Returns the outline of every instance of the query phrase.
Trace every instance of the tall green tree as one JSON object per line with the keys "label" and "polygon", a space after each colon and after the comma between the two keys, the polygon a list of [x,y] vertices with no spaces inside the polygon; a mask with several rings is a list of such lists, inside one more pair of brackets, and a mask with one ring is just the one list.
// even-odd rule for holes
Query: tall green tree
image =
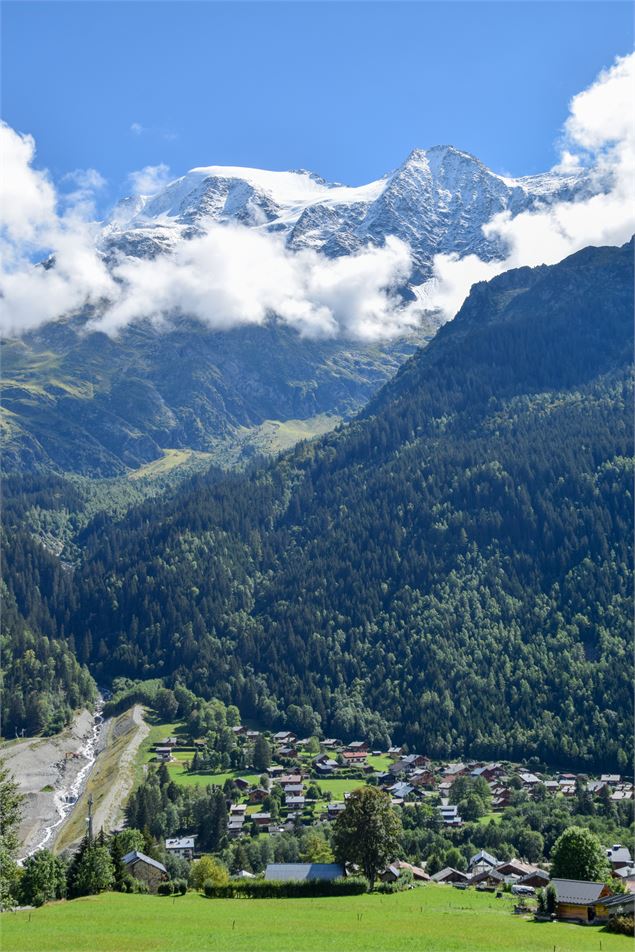
{"label": "tall green tree", "polygon": [[374,787],[363,787],[352,792],[347,801],[346,806],[335,822],[333,834],[333,846],[336,859],[341,863],[353,863],[359,866],[368,880],[372,888],[380,871],[390,862],[396,858],[399,849],[401,829],[401,823],[392,807],[389,795]]}
{"label": "tall green tree", "polygon": [[0,759],[0,910],[10,908],[15,905],[18,880],[18,871],[15,858],[19,843],[18,836],[19,825],[21,820],[23,796],[20,794],[18,786],[4,761]]}
{"label": "tall green tree", "polygon": [[107,846],[90,843],[86,837],[82,842],[69,869],[68,878],[68,890],[71,898],[88,895],[93,895],[108,890],[116,883],[116,873],[110,851]]}
{"label": "tall green tree", "polygon": [[22,904],[40,906],[49,900],[65,898],[67,886],[66,879],[66,865],[62,859],[54,855],[48,849],[42,849],[26,859],[23,866],[24,872],[20,882],[20,896]]}
{"label": "tall green tree", "polygon": [[271,764],[271,749],[269,743],[263,735],[259,734],[256,738],[254,746],[253,762],[255,769],[262,772],[266,771]]}
{"label": "tall green tree", "polygon": [[552,866],[551,875],[555,878],[565,878],[577,880],[602,881],[608,877],[610,870],[605,851],[596,835],[586,828],[573,826],[565,830],[555,842],[551,855]]}

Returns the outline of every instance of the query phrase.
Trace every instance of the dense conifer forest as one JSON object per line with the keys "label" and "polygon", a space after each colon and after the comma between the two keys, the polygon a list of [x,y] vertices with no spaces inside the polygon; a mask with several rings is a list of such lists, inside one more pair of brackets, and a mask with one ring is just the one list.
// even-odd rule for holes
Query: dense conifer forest
{"label": "dense conifer forest", "polygon": [[[4,628],[5,651],[17,658],[30,637],[48,645],[48,671],[76,691],[84,697],[92,690],[84,664],[101,684],[120,675],[181,681],[202,697],[218,697],[268,726],[283,723],[307,734],[319,730],[349,739],[358,734],[379,745],[396,738],[436,757],[459,753],[516,759],[533,756],[558,764],[625,767],[630,760],[633,491],[632,246],[587,249],[555,266],[513,271],[473,288],[459,315],[405,365],[356,422],[243,474],[196,476],[173,493],[132,506],[121,518],[99,513],[74,535],[78,557],[72,567],[42,548],[23,517],[35,497],[53,515],[73,509],[73,485],[59,477],[9,481],[4,575],[10,609]],[[20,664],[13,676],[24,697],[49,685],[36,669]],[[24,723],[16,710],[10,726]]]}

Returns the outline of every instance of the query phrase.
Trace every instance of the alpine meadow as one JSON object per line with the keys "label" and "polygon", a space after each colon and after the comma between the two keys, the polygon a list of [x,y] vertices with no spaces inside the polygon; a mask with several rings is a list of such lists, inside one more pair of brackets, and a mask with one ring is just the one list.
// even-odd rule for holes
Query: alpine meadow
{"label": "alpine meadow", "polygon": [[280,0],[90,3],[4,0],[0,218],[0,437],[2,441],[0,747],[0,935],[6,952],[289,951],[568,952],[631,947],[635,896],[633,695],[635,63],[631,2]]}

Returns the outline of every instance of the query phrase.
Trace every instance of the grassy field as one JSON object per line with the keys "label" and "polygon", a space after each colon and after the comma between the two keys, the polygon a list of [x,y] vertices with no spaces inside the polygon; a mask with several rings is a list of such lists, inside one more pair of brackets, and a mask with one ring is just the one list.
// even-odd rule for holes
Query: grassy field
{"label": "grassy field", "polygon": [[345,793],[359,788],[365,785],[366,781],[362,779],[341,778],[325,779],[320,778],[315,781],[324,793],[331,792],[334,799],[339,800],[343,799]]}
{"label": "grassy field", "polygon": [[194,786],[223,785],[227,779],[245,778],[250,784],[257,784],[260,776],[259,773],[234,770],[221,773],[215,773],[199,772],[192,773],[188,772],[184,763],[172,763],[168,765],[170,776],[177,784],[185,786]]}
{"label": "grassy field", "polygon": [[3,952],[204,952],[396,952],[562,952],[627,952],[633,947],[629,938],[607,934],[596,928],[554,923],[539,924],[511,914],[512,899],[455,890],[446,886],[427,886],[392,896],[379,895],[322,899],[208,900],[194,893],[178,898],[110,894],[46,906],[36,910],[0,915]]}

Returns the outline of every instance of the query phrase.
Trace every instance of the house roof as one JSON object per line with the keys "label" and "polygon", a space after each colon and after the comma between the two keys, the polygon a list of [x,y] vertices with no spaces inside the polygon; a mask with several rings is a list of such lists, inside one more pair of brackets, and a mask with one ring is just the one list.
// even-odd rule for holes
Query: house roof
{"label": "house roof", "polygon": [[564,879],[552,879],[551,882],[555,889],[558,902],[584,905],[595,902],[600,898],[601,894],[606,887],[604,883],[600,882],[580,881]]}
{"label": "house roof", "polygon": [[471,857],[469,865],[472,866],[481,863],[485,863],[493,868],[500,864],[498,859],[497,859],[491,854],[484,850],[480,850],[478,853]]}
{"label": "house roof", "polygon": [[431,880],[435,882],[443,882],[451,876],[457,876],[464,881],[468,881],[469,877],[467,874],[455,869],[451,867],[446,867],[431,876]]}
{"label": "house roof", "polygon": [[265,880],[284,881],[332,880],[344,876],[344,867],[338,864],[302,863],[290,863],[288,864],[268,864],[265,871]]}
{"label": "house roof", "polygon": [[172,849],[194,849],[195,835],[176,838],[169,838],[165,840],[165,848],[169,850]]}
{"label": "house roof", "polygon": [[168,873],[164,865],[143,853],[135,850],[130,852],[123,857],[122,862],[125,866],[137,861],[141,861],[158,869],[164,873]]}
{"label": "house roof", "polygon": [[607,856],[611,863],[615,863],[617,862],[630,864],[632,860],[630,850],[626,847],[616,845],[607,851]]}

